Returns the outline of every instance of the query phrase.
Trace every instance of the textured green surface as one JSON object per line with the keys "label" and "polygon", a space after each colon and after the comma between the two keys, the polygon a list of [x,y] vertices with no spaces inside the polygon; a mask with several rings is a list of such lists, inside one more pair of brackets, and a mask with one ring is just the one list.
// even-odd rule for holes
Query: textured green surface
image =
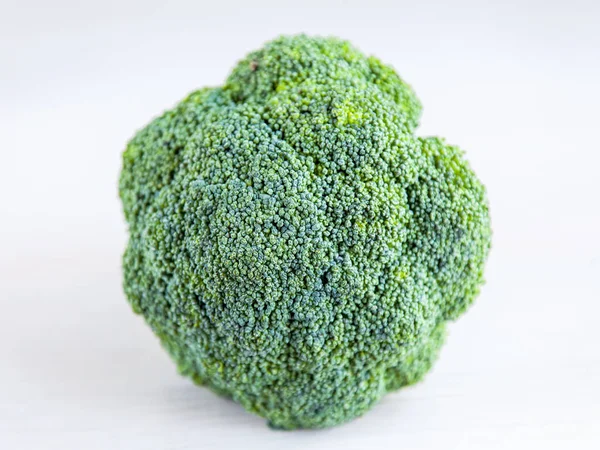
{"label": "textured green surface", "polygon": [[198,90],[144,128],[129,143],[123,157],[120,191],[131,236],[123,261],[125,292],[135,312],[142,314],[184,374],[243,405],[248,410],[267,418],[271,426],[288,429],[332,426],[363,414],[388,391],[419,381],[430,368],[443,342],[445,322],[461,315],[478,294],[490,241],[490,225],[485,190],[465,161],[460,150],[437,138],[414,137],[421,106],[410,87],[376,58],[366,57],[343,40],[298,36],[280,38],[250,54],[236,66],[223,87]]}

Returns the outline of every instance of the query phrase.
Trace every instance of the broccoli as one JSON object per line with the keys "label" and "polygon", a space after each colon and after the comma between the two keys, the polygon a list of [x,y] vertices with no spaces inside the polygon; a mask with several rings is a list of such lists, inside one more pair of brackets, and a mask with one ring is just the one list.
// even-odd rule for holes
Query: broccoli
{"label": "broccoli", "polygon": [[238,63],[222,87],[199,89],[134,135],[124,151],[119,187],[130,237],[123,259],[125,293],[134,311],[142,315],[183,374],[268,420],[270,426],[285,429],[330,427],[364,414],[387,392],[418,382],[430,370],[444,340],[446,322],[458,318],[478,296],[491,239],[490,221],[485,190],[465,160],[462,151],[438,138],[415,137],[421,106],[412,89],[393,70],[374,57],[366,57],[343,39],[297,36],[277,38]]}

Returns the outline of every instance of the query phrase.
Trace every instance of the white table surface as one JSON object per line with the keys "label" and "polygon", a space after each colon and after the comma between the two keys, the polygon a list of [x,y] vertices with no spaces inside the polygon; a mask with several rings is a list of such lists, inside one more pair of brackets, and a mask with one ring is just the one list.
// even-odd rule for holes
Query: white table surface
{"label": "white table surface", "polygon": [[[274,2],[54,1],[1,1],[0,8],[0,449],[205,449],[219,448],[436,449],[600,449],[600,120],[600,6],[593,1],[447,2],[352,2],[344,1]],[[367,415],[346,425],[323,431],[275,432],[263,420],[181,378],[143,321],[132,313],[121,291],[120,257],[127,237],[116,189],[122,147],[135,130],[196,87],[220,84],[233,64],[247,52],[278,34],[300,32],[340,35],[391,64],[413,85],[425,106],[420,134],[439,134],[467,150],[470,161],[489,189],[495,242],[487,270],[487,283],[475,306],[450,328],[449,339],[435,368],[421,384],[389,395]]]}

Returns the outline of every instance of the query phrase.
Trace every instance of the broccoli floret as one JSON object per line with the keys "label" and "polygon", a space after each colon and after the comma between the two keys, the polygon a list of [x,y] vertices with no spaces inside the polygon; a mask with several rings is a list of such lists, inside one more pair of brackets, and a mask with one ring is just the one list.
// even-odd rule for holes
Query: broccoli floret
{"label": "broccoli floret", "polygon": [[246,409],[266,418],[271,426],[284,429],[328,427],[362,415],[387,392],[419,381],[432,365],[443,342],[445,325],[465,311],[480,291],[491,235],[486,192],[458,149],[437,138],[415,137],[421,106],[413,91],[392,69],[373,57],[366,57],[342,39],[299,36],[279,38],[247,56],[233,70],[223,87],[199,89],[137,133],[124,151],[119,190],[131,236],[123,259],[125,293],[135,312],[142,314],[185,376],[241,403]]}

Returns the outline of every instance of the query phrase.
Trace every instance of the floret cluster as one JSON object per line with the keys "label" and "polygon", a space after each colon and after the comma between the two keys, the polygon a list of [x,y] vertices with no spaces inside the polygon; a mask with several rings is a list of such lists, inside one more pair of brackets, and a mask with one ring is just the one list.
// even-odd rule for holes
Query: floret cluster
{"label": "floret cluster", "polygon": [[422,108],[412,89],[390,68],[374,57],[367,57],[342,39],[296,36],[278,38],[239,62],[222,87],[199,89],[137,133],[124,151],[119,190],[131,236],[123,260],[125,293],[134,310],[143,316],[185,376],[237,401],[248,410],[266,418],[271,426],[288,429],[332,426],[363,414],[387,392],[419,381],[431,367],[442,344],[446,323],[462,314],[476,297],[483,282],[483,266],[490,247],[490,224],[485,191],[459,150],[438,138],[422,138],[414,135]]}

